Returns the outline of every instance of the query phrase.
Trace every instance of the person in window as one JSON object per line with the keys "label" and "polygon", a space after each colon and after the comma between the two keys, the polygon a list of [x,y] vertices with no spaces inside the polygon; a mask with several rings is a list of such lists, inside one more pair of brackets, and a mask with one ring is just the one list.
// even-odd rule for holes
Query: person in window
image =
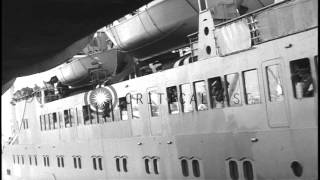
{"label": "person in window", "polygon": [[221,79],[217,79],[213,81],[211,85],[211,93],[213,102],[215,107],[223,107],[224,100],[223,96],[224,98],[224,90],[222,84]]}
{"label": "person in window", "polygon": [[169,102],[171,113],[178,113],[178,98],[177,89],[175,88],[169,88],[168,91],[169,96],[168,99],[169,97]]}
{"label": "person in window", "polygon": [[295,87],[296,95],[297,98],[308,97],[312,97],[313,95],[314,90],[313,85],[313,81],[310,73],[310,69],[308,68],[301,68],[296,64],[295,63],[293,70],[294,68],[295,73],[293,74],[292,79],[294,83]]}
{"label": "person in window", "polygon": [[106,121],[106,118],[110,118],[111,108],[110,107],[110,103],[109,102],[105,102],[103,108],[103,117]]}

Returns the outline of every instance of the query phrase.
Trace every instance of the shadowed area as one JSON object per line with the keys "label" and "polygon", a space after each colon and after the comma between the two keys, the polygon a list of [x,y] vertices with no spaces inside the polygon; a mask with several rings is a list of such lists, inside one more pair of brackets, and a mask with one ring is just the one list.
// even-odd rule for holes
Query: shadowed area
{"label": "shadowed area", "polygon": [[[41,72],[57,66],[75,54],[85,46],[90,40],[90,35],[100,28],[128,13],[151,1],[152,0],[48,0],[44,1],[40,0],[23,1],[17,0],[4,0],[2,3],[2,85],[4,85],[15,77],[23,76]],[[1,91],[4,92],[4,86]]]}

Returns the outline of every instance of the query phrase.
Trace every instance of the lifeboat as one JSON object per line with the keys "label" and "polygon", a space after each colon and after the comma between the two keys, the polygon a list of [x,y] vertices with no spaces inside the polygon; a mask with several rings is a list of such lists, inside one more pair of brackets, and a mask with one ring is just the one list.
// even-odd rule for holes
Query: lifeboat
{"label": "lifeboat", "polygon": [[[115,21],[106,27],[106,33],[109,38],[121,51],[126,52],[141,60],[186,45],[188,42],[186,36],[198,30],[198,15],[199,11],[198,4],[198,0],[156,0],[136,10],[137,11],[127,15],[122,18]],[[238,10],[240,7],[243,14],[274,2],[271,0],[259,0],[263,5],[256,4],[257,0],[208,0],[208,8],[213,12],[216,23],[236,17],[240,15]]]}
{"label": "lifeboat", "polygon": [[61,65],[57,70],[56,75],[57,79],[63,84],[73,87],[79,87],[92,84],[92,78],[91,74],[94,72],[104,72],[97,74],[100,79],[104,79],[108,78],[109,80],[116,81],[120,80],[132,72],[133,68],[134,61],[133,61],[132,57],[116,49],[112,49],[108,50],[105,50],[101,52],[95,54],[89,55],[82,55],[76,56],[71,59],[66,63]]}

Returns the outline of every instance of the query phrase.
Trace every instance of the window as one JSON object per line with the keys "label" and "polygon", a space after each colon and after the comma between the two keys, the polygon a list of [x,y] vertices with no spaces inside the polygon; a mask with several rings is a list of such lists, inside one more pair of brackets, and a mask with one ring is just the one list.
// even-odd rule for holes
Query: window
{"label": "window", "polygon": [[127,159],[128,158],[124,157],[122,159],[123,163],[122,161],[123,165],[123,169],[125,173],[126,172],[128,171],[127,168]]}
{"label": "window", "polygon": [[131,101],[132,115],[132,119],[139,119],[140,117],[139,106],[139,102],[141,103],[140,101],[142,97],[141,96],[143,95],[139,94],[134,94],[132,95],[131,96]]}
{"label": "window", "polygon": [[198,160],[192,160],[192,163],[193,173],[195,177],[200,177],[200,166]]}
{"label": "window", "polygon": [[100,169],[98,170],[103,170],[102,159],[102,157],[100,156],[92,156],[93,164],[93,169],[95,170]]}
{"label": "window", "polygon": [[240,78],[239,73],[232,73],[234,74],[229,74],[224,76],[225,78],[226,87],[227,91],[227,96],[228,104],[230,107],[237,106],[242,104],[241,100],[240,85]]}
{"label": "window", "polygon": [[175,86],[171,86],[173,87],[169,87],[166,89],[168,102],[169,113],[172,114],[177,114],[179,113],[178,96],[177,87]]}
{"label": "window", "polygon": [[64,110],[64,115],[65,125],[66,129],[67,127],[71,127],[71,116],[70,109],[66,110]]}
{"label": "window", "polygon": [[28,119],[22,119],[23,129],[28,129]]}
{"label": "window", "polygon": [[118,156],[116,159],[116,169],[119,173],[120,171],[120,158]]}
{"label": "window", "polygon": [[70,127],[74,126],[76,123],[76,116],[75,109],[73,108],[71,109],[69,109],[70,117],[69,115],[70,123]]}
{"label": "window", "polygon": [[50,123],[50,129],[53,130],[54,128],[53,114],[51,113],[49,113],[48,116]]}
{"label": "window", "polygon": [[208,109],[207,94],[205,81],[200,81],[198,82],[194,82],[194,91],[195,91],[194,93],[196,97],[196,106],[198,111],[208,110],[206,109]]}
{"label": "window", "polygon": [[81,157],[79,156],[72,156],[73,158],[74,168],[77,168],[81,169]]}
{"label": "window", "polygon": [[40,120],[40,129],[41,131],[45,129],[44,127],[43,116],[41,115],[39,116]]}
{"label": "window", "polygon": [[60,155],[58,156],[57,157],[57,166],[60,167],[64,167],[64,156]]}
{"label": "window", "polygon": [[152,90],[148,92],[149,97],[149,101],[148,103],[150,107],[151,118],[152,117],[156,117],[160,116],[160,95],[156,90]]}
{"label": "window", "polygon": [[280,74],[279,69],[280,68],[278,64],[274,65],[271,65],[266,67],[267,77],[268,87],[268,91],[269,101],[273,102],[276,101],[281,101],[284,99],[284,95],[282,85],[280,78]]}
{"label": "window", "polygon": [[115,158],[116,166],[116,170],[119,172],[121,172],[121,168],[120,164],[122,160],[122,169],[124,172],[128,172],[127,165],[127,157],[125,156],[120,156],[122,157],[118,156],[113,157]]}
{"label": "window", "polygon": [[47,161],[47,166],[50,166],[49,157],[49,156],[46,157]]}
{"label": "window", "polygon": [[294,97],[298,99],[309,97],[313,97],[314,95],[314,88],[313,81],[311,73],[310,63],[308,58],[304,58],[304,59],[295,60],[290,62],[290,66],[292,83],[293,87]]}
{"label": "window", "polygon": [[53,125],[53,127],[54,129],[58,129],[58,124],[57,117],[57,113],[53,112],[55,113],[52,113]]}
{"label": "window", "polygon": [[48,114],[44,114],[45,128],[45,130],[50,130],[50,124]]}
{"label": "window", "polygon": [[37,155],[34,155],[35,165],[36,167],[37,165]]}
{"label": "window", "polygon": [[103,170],[102,163],[102,157],[98,157],[97,159],[98,159],[99,170]]}
{"label": "window", "polygon": [[85,126],[87,124],[91,124],[91,118],[92,120],[91,114],[91,110],[89,105],[86,105],[82,107],[83,115],[84,122]]}
{"label": "window", "polygon": [[81,163],[81,157],[78,157],[78,166],[80,170],[82,168]]}
{"label": "window", "polygon": [[49,161],[49,156],[47,155],[43,155],[43,160],[45,168],[47,165],[49,167],[50,166]]}
{"label": "window", "polygon": [[94,157],[92,158],[93,162],[93,169],[96,170],[97,170],[96,157]]}
{"label": "window", "polygon": [[20,159],[18,154],[17,157],[17,163],[20,164]]}
{"label": "window", "polygon": [[79,125],[83,123],[83,109],[82,111],[83,106],[82,108],[80,107],[81,108],[76,108],[77,118],[77,125]]}
{"label": "window", "polygon": [[245,88],[244,87],[245,95],[245,100],[246,104],[259,104],[261,103],[261,99],[260,95],[258,77],[257,70],[255,69],[251,70],[245,71],[243,73],[244,84]]}
{"label": "window", "polygon": [[194,99],[190,85],[191,84],[182,84],[181,86],[180,84],[181,98],[182,102],[181,100],[182,111],[185,112],[192,112],[193,110],[193,106],[192,102]]}
{"label": "window", "polygon": [[57,166],[60,167],[60,157],[57,157]]}
{"label": "window", "polygon": [[253,170],[253,169],[252,165],[250,161],[244,161],[243,164],[243,171],[245,180],[252,180],[254,179]]}
{"label": "window", "polygon": [[31,155],[28,156],[29,160],[29,164],[32,165],[32,159]]}
{"label": "window", "polygon": [[224,88],[223,83],[221,79],[221,77],[213,77],[215,78],[210,78],[208,81],[209,87],[209,91],[211,107],[214,108],[220,108],[224,107]]}
{"label": "window", "polygon": [[188,163],[186,159],[182,159],[181,162],[182,173],[184,177],[185,177],[189,176],[188,165]]}
{"label": "window", "polygon": [[59,120],[59,128],[63,128],[64,126],[64,118],[63,120],[62,112],[58,112]]}
{"label": "window", "polygon": [[207,9],[206,0],[200,0],[200,3],[199,3],[201,11],[203,11]]}
{"label": "window", "polygon": [[153,158],[153,166],[154,172],[155,174],[159,174],[158,166],[159,160],[159,158],[155,158],[154,160]]}
{"label": "window", "polygon": [[239,175],[238,170],[237,162],[233,160],[230,160],[229,163],[229,173],[232,180],[237,180],[239,179]]}
{"label": "window", "polygon": [[[147,174],[152,174],[152,173],[156,174],[157,175],[159,174],[158,165],[159,161],[159,157],[153,156],[154,157],[145,156],[144,158],[143,156],[145,166],[145,170]],[[149,167],[153,166],[153,169],[151,168]],[[151,171],[153,170],[153,172]]]}
{"label": "window", "polygon": [[21,161],[23,165],[24,163],[24,155],[21,155]]}
{"label": "window", "polygon": [[[103,107],[103,111],[102,115],[98,115],[101,116],[101,120],[103,117],[104,121],[105,122],[112,122],[114,121],[113,106],[112,102],[105,102]],[[102,123],[102,120],[101,121]]]}
{"label": "window", "polygon": [[121,97],[123,98],[119,98],[119,104],[120,116],[121,120],[128,120],[128,115],[127,104],[126,97]]}
{"label": "window", "polygon": [[147,158],[144,160],[145,164],[145,169],[147,174],[150,174],[149,165],[149,161],[151,161]]}

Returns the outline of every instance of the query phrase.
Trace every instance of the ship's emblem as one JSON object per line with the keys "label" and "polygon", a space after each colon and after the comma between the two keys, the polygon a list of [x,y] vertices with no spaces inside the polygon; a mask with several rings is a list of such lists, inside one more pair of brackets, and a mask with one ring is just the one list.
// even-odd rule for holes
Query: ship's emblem
{"label": "ship's emblem", "polygon": [[100,113],[102,113],[106,105],[113,105],[110,107],[115,107],[115,106],[117,103],[117,95],[115,89],[111,86],[106,86],[104,87],[100,87],[86,93],[84,97],[85,103],[87,105],[89,104],[91,109]]}

